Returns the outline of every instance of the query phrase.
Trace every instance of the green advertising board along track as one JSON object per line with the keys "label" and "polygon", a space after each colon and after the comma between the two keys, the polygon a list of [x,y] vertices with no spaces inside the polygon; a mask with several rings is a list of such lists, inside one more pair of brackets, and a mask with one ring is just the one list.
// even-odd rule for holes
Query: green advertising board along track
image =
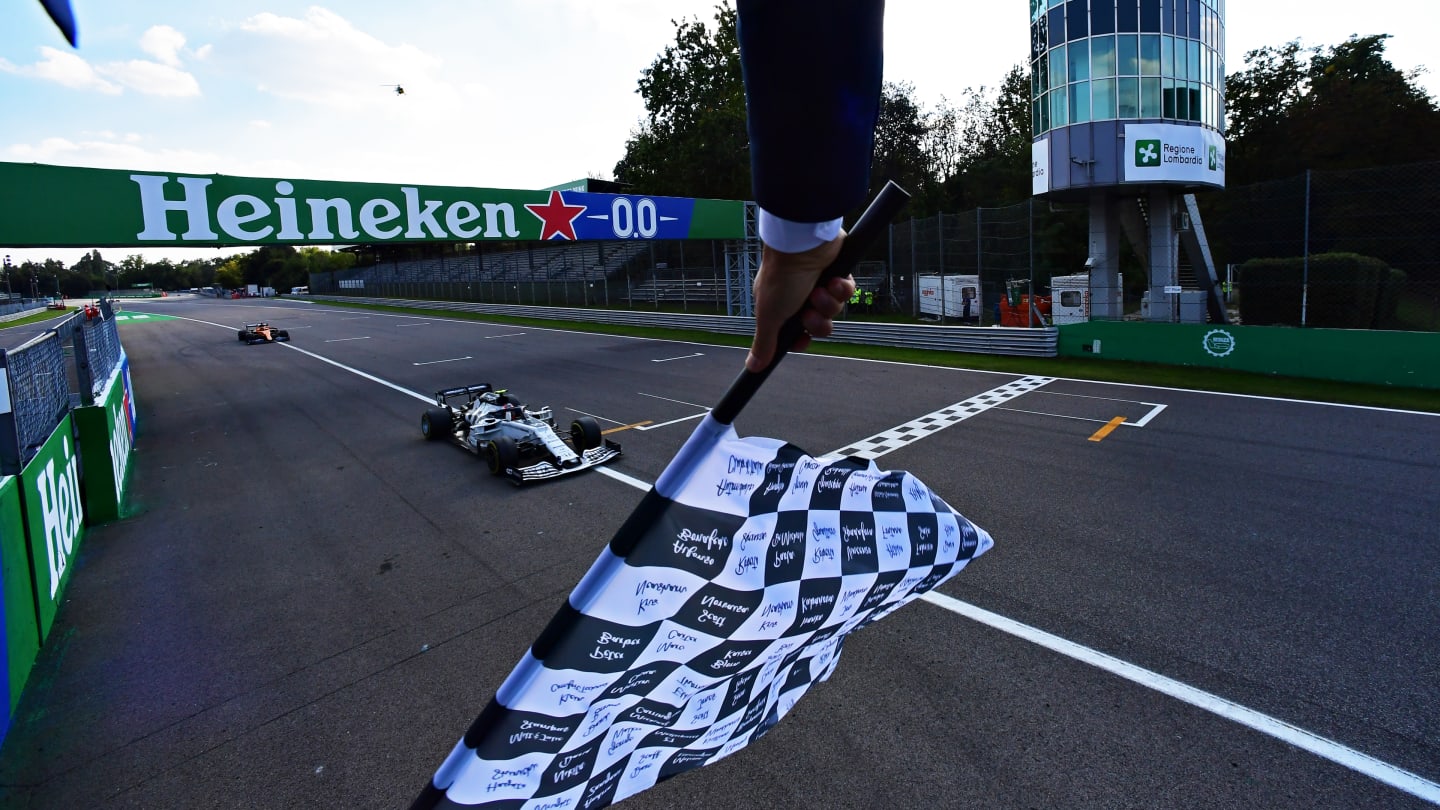
{"label": "green advertising board along track", "polygon": [[149,172],[0,162],[0,186],[13,191],[0,197],[0,244],[9,247],[204,247],[482,241],[744,239],[744,203],[740,201],[552,190],[519,190]]}

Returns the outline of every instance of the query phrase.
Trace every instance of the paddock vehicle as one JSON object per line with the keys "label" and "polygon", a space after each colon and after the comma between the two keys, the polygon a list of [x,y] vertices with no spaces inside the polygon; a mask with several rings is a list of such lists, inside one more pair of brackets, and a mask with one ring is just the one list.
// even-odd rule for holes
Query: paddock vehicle
{"label": "paddock vehicle", "polygon": [[426,410],[421,416],[421,432],[427,440],[447,438],[485,461],[492,475],[506,477],[515,485],[567,475],[609,462],[622,455],[619,444],[602,437],[598,423],[590,416],[581,416],[571,422],[568,437],[556,433],[554,416],[548,406],[530,409],[503,389],[484,383],[438,391],[435,395],[436,407]]}
{"label": "paddock vehicle", "polygon": [[238,332],[238,340],[251,345],[258,343],[283,342],[288,342],[290,338],[288,331],[283,329],[277,329],[265,322],[245,323]]}

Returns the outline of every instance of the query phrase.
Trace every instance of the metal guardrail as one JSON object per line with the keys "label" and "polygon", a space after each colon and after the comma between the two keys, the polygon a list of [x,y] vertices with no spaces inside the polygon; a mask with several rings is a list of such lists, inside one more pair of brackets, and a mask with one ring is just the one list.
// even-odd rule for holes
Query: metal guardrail
{"label": "metal guardrail", "polygon": [[[1040,328],[978,327],[836,321],[833,336],[827,340],[834,342],[1013,356],[1054,357],[1058,355],[1058,329],[1051,327]],[[753,318],[746,317],[603,309],[526,306],[405,299],[312,295],[308,299],[518,317],[589,322],[618,325],[680,329],[750,336],[755,328]]]}

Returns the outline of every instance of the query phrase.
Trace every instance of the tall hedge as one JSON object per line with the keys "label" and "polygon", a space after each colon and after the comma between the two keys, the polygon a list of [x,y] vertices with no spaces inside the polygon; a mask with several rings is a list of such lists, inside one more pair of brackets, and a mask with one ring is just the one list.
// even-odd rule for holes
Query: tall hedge
{"label": "tall hedge", "polygon": [[1240,319],[1245,325],[1301,325],[1302,304],[1305,308],[1305,325],[1313,327],[1369,329],[1384,325],[1393,319],[1400,289],[1406,274],[1391,269],[1378,259],[1351,253],[1312,254],[1308,260],[1308,301],[1305,294],[1306,260],[1302,258],[1256,259],[1245,262],[1240,268]]}

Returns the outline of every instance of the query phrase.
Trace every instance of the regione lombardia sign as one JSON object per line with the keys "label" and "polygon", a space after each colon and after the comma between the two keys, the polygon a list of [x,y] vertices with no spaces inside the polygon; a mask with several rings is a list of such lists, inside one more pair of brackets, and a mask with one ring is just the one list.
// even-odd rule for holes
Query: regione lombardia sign
{"label": "regione lombardia sign", "polygon": [[745,237],[742,201],[547,190],[518,190],[304,180],[97,169],[0,162],[0,244],[15,247],[191,246],[196,247],[286,244],[304,245],[502,240],[507,241],[671,239],[737,239]]}

